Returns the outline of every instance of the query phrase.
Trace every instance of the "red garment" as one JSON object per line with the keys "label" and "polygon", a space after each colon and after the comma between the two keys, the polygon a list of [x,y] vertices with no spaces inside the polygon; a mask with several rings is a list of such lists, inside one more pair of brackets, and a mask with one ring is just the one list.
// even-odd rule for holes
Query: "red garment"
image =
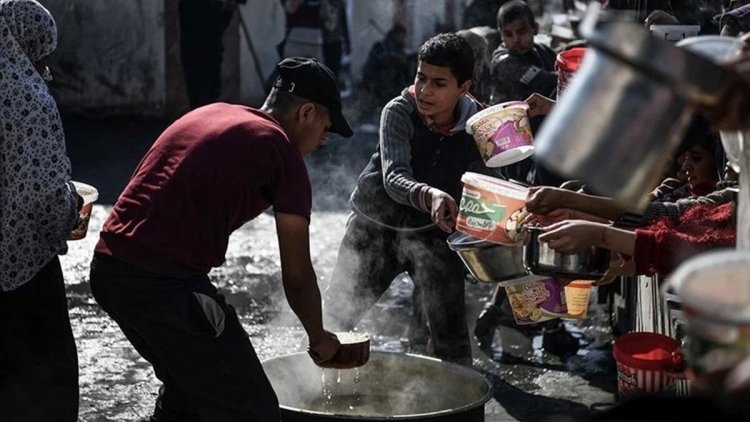
{"label": "red garment", "polygon": [[245,106],[217,103],[196,109],[179,119],[164,131],[144,157],[104,224],[96,251],[157,273],[179,277],[205,274],[224,263],[229,236],[232,232],[270,206],[277,212],[297,214],[309,219],[312,203],[310,182],[302,156],[290,142],[278,122],[265,113]]}
{"label": "red garment", "polygon": [[733,208],[734,204],[730,202],[715,206],[710,206],[698,204],[685,211],[676,224],[667,218],[658,220],[647,228],[636,230],[635,258],[636,268],[636,274],[652,275],[656,273],[666,275],[688,258],[711,249],[726,247],[734,247],[736,240],[736,223],[733,217]]}

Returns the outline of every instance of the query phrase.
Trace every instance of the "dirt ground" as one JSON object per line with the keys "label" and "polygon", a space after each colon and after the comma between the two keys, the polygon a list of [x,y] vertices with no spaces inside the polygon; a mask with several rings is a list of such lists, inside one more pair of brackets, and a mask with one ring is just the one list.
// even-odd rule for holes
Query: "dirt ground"
{"label": "dirt ground", "polygon": [[[98,187],[101,195],[92,217],[87,238],[69,243],[69,253],[61,258],[65,273],[70,313],[79,355],[81,404],[79,420],[87,422],[138,421],[150,416],[159,385],[148,363],[135,352],[114,323],[102,311],[91,296],[88,280],[89,264],[102,222],[142,155],[166,123],[123,119],[94,121],[66,118],[65,124],[74,178]],[[611,332],[605,307],[592,300],[588,319],[565,324],[581,344],[578,354],[562,359],[547,352],[541,347],[541,335],[527,340],[514,330],[504,329],[496,334],[491,356],[475,348],[474,367],[488,378],[494,387],[494,397],[485,407],[486,421],[537,421],[555,417],[582,418],[591,415],[599,405],[614,402],[616,389],[616,374],[609,347]],[[283,298],[273,216],[263,213],[259,218],[245,225],[231,237],[225,265],[211,272],[216,284],[235,307],[262,360],[298,351],[304,332]],[[348,212],[346,201],[359,171],[374,148],[376,140],[372,134],[358,133],[350,141],[334,140],[327,149],[308,160],[315,200],[311,226],[311,244],[314,262],[322,289],[332,269]],[[372,334],[373,350],[403,352],[412,285],[407,276],[396,280],[385,296],[363,321],[362,328]],[[486,284],[468,284],[466,298],[470,316],[468,323],[472,328],[477,315],[490,296],[493,286]]]}

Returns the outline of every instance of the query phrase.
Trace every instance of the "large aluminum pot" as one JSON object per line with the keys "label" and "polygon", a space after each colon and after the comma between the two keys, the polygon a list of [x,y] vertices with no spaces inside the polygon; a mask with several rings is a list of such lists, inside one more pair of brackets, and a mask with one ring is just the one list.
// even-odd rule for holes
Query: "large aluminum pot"
{"label": "large aluminum pot", "polygon": [[610,250],[595,247],[588,251],[572,254],[563,254],[551,249],[546,242],[540,242],[538,238],[544,232],[542,228],[526,228],[526,237],[524,243],[524,265],[530,274],[577,279],[599,279],[603,277],[609,267],[610,259]]}
{"label": "large aluminum pot", "polygon": [[548,167],[570,178],[581,179],[595,191],[614,198],[623,206],[637,210],[645,207],[648,193],[658,184],[667,163],[680,142],[697,105],[715,104],[730,85],[736,74],[699,55],[652,36],[642,26],[625,22],[610,22],[597,26],[597,5],[592,4],[580,27],[591,46],[577,73],[535,137],[536,156]]}
{"label": "large aluminum pot", "polygon": [[[356,370],[325,370],[316,366],[306,353],[296,353],[265,360],[262,365],[279,399],[282,417],[285,422],[360,421],[380,421],[391,420],[408,421],[461,422],[484,421],[484,404],[493,396],[492,388],[484,376],[470,368],[428,357],[400,353],[372,352],[368,363]],[[323,390],[331,396],[326,398]]]}
{"label": "large aluminum pot", "polygon": [[447,241],[450,248],[457,253],[473,277],[482,282],[498,282],[517,278],[527,275],[523,262],[523,248],[521,243],[514,245],[502,245],[488,242],[461,232],[455,232],[448,237]]}

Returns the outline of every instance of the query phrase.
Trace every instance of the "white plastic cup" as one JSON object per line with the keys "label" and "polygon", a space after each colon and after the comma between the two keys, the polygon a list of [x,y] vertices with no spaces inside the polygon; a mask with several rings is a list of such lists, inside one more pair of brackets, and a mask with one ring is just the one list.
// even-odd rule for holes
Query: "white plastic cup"
{"label": "white plastic cup", "polygon": [[76,225],[69,235],[68,240],[78,240],[83,239],[86,235],[93,205],[98,198],[98,190],[93,186],[80,182],[72,181],[77,193],[83,198],[83,206],[79,212],[79,216]]}

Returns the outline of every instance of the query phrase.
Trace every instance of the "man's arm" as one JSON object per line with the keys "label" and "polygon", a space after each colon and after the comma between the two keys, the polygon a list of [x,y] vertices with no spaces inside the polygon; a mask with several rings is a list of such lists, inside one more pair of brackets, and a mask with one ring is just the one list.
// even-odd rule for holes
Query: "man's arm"
{"label": "man's arm", "polygon": [[324,329],[322,320],[321,297],[315,272],[311,263],[309,243],[309,224],[307,219],[299,215],[277,212],[275,215],[281,262],[283,286],[288,303],[301,322],[310,339],[310,351],[313,358],[320,362],[330,359],[335,353],[339,345],[338,337]]}

